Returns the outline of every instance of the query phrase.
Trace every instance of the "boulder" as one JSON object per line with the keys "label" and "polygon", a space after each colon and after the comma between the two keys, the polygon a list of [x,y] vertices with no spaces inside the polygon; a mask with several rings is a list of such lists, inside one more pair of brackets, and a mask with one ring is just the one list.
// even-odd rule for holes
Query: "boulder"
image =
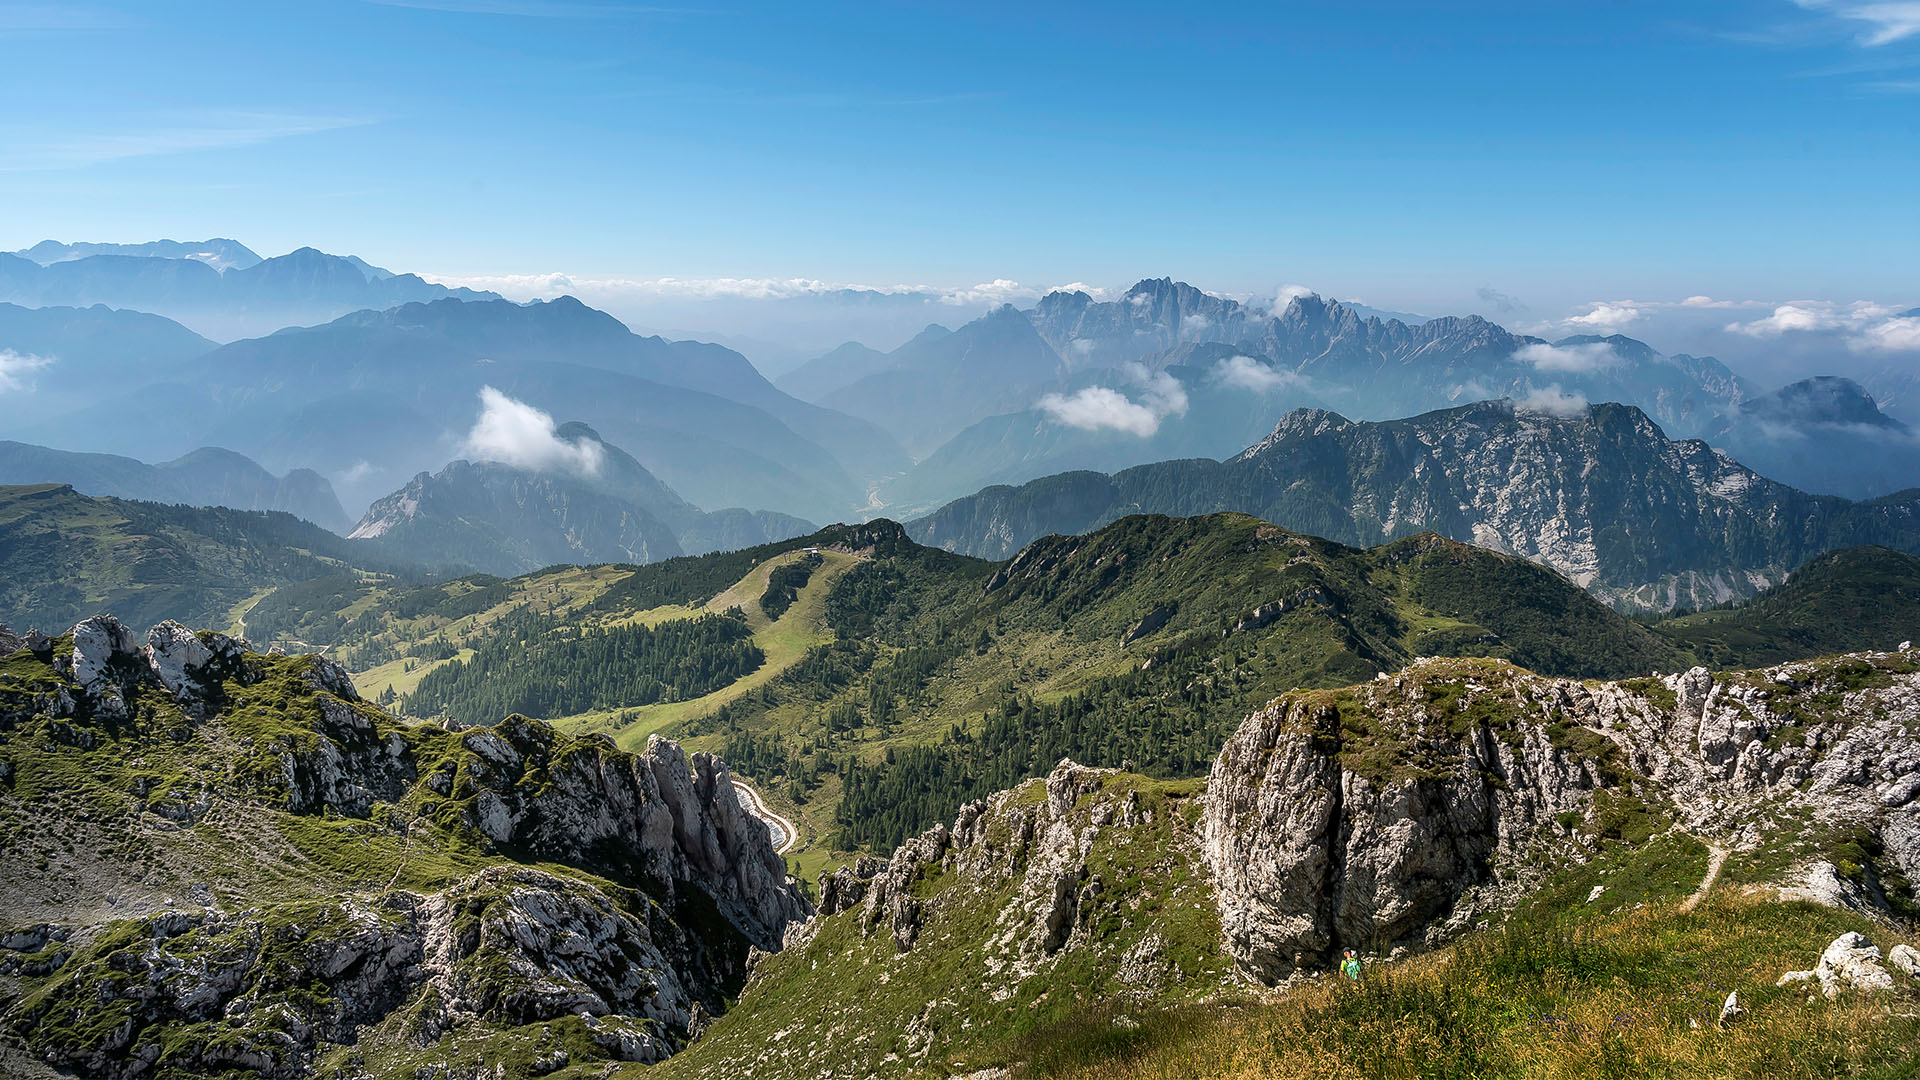
{"label": "boulder", "polygon": [[1920,979],[1920,951],[1909,945],[1901,944],[1893,947],[1887,954],[1888,963],[1907,976],[1914,979]]}
{"label": "boulder", "polygon": [[1849,932],[1835,939],[1823,952],[1816,967],[1810,970],[1786,972],[1775,984],[1782,987],[1797,983],[1817,983],[1823,995],[1830,999],[1836,998],[1849,989],[1867,991],[1892,990],[1896,983],[1883,965],[1881,950],[1859,933]]}

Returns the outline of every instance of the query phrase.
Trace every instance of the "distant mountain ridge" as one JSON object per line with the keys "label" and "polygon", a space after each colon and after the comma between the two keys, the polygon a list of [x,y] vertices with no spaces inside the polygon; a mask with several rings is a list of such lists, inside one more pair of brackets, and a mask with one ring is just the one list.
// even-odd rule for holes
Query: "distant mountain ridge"
{"label": "distant mountain ridge", "polygon": [[11,441],[0,441],[0,485],[69,484],[80,493],[131,500],[248,510],[283,511],[334,532],[344,532],[351,523],[326,479],[309,469],[295,469],[278,477],[244,456],[221,448],[203,447],[177,459],[153,464],[115,455],[66,451]]}
{"label": "distant mountain ridge", "polygon": [[1236,509],[1300,531],[1362,546],[1425,530],[1529,558],[1555,568],[1616,606],[1644,609],[1705,606],[1744,596],[1784,579],[1786,572],[1827,549],[1873,543],[1920,553],[1920,490],[1862,503],[1804,493],[1761,476],[1697,440],[1672,442],[1644,412],[1628,405],[1598,405],[1567,417],[1529,411],[1496,400],[1389,422],[1356,422],[1326,410],[1300,410],[1286,415],[1268,437],[1230,460],[1169,461],[1113,473],[1067,473],[1015,487],[991,487],[907,525],[915,539],[956,552],[1001,558],[1046,533],[1082,533],[1129,514],[1145,512],[1186,515]]}
{"label": "distant mountain ridge", "polygon": [[181,241],[163,240],[140,243],[111,243],[42,241],[32,247],[11,253],[31,260],[44,266],[97,255],[113,255],[190,260],[204,263],[220,270],[249,268],[263,261],[259,255],[244,245],[231,239],[215,238],[202,241]]}
{"label": "distant mountain ridge", "polygon": [[868,501],[872,476],[851,474],[842,457],[871,469],[905,468],[904,455],[884,430],[781,394],[738,354],[716,346],[638,337],[617,321],[570,298],[522,305],[505,301],[445,299],[355,312],[330,322],[231,343],[187,365],[150,372],[150,386],[131,380],[96,386],[92,405],[57,417],[24,416],[6,432],[25,441],[47,442],[77,427],[95,434],[100,448],[125,453],[158,446],[177,453],[196,445],[227,445],[274,468],[310,466],[330,475],[345,504],[356,509],[392,491],[399,479],[459,457],[461,437],[474,424],[483,385],[540,408],[578,417],[633,453],[674,490],[706,506],[749,506],[813,519],[846,517]]}
{"label": "distant mountain ridge", "polygon": [[[1053,292],[1023,313],[1007,308],[883,355],[850,343],[784,377],[800,393],[890,428],[921,459],[914,470],[882,488],[880,502],[892,513],[912,514],[992,483],[1016,483],[1072,468],[1110,470],[1182,456],[1225,457],[1259,438],[1286,409],[1319,406],[1368,420],[1403,417],[1467,401],[1503,397],[1577,407],[1589,401],[1631,401],[1677,433],[1702,436],[1755,391],[1714,358],[1663,354],[1627,336],[1578,335],[1553,341],[1512,332],[1477,316],[1422,319],[1409,323],[1306,293],[1270,310],[1210,294],[1182,281],[1145,279],[1114,300],[1098,300],[1086,292]],[[1033,335],[1012,326],[1022,313]]]}
{"label": "distant mountain ridge", "polygon": [[99,303],[161,314],[191,326],[208,336],[229,340],[327,320],[355,310],[452,297],[460,299],[499,299],[497,294],[434,284],[412,274],[393,274],[356,257],[331,255],[308,246],[274,258],[261,259],[238,245],[213,258],[167,255],[169,241],[142,245],[38,245],[26,255],[0,254],[0,300],[34,306],[85,306]]}

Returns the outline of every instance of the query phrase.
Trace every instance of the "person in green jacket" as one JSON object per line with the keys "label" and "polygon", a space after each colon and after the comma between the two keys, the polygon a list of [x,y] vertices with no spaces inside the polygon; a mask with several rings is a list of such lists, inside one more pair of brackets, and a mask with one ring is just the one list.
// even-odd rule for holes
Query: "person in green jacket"
{"label": "person in green jacket", "polygon": [[1359,985],[1362,975],[1362,966],[1353,949],[1347,948],[1344,954],[1344,958],[1340,966],[1340,973],[1352,984]]}

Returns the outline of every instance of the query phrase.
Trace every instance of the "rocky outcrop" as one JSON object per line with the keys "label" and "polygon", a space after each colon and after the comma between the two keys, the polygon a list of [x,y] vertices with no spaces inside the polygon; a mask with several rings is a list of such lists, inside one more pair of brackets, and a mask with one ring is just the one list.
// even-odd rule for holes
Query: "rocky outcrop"
{"label": "rocky outcrop", "polygon": [[[391,854],[321,871],[349,898],[301,898],[300,874],[285,875],[280,839],[237,860],[236,874],[266,863],[261,891],[289,900],[232,913],[202,884],[187,891],[199,913],[21,931],[0,942],[0,970],[24,978],[61,972],[10,1010],[5,1022],[48,1062],[90,1076],[247,1072],[269,1077],[310,1075],[317,1046],[356,1041],[372,1023],[429,1043],[472,1023],[492,1031],[579,1016],[603,1057],[653,1062],[682,1047],[700,1017],[721,1013],[744,984],[750,949],[774,950],[811,909],[774,849],[766,825],[742,807],[724,762],[656,738],[641,755],[621,751],[606,737],[574,738],[524,716],[465,731],[399,723],[359,698],[345,669],[320,656],[260,657],[232,639],[164,622],[141,649],[119,622],[102,616],[75,627],[71,653],[54,640],[37,670],[12,669],[0,695],[0,751],[9,733],[27,724],[39,752],[102,753],[166,762],[194,780],[170,784],[141,773],[123,788],[142,843],[158,854],[220,808],[210,836],[289,836],[287,815],[352,818],[348,832]],[[437,891],[400,891],[403,869],[412,881],[467,874]],[[419,872],[406,859],[424,850],[458,857]],[[527,865],[534,862],[583,870],[579,879]]]}
{"label": "rocky outcrop", "polygon": [[1344,946],[1380,950],[1472,924],[1504,885],[1523,872],[1536,847],[1558,834],[1550,826],[1561,813],[1584,813],[1591,791],[1610,782],[1605,761],[1556,745],[1544,726],[1523,720],[1530,703],[1516,697],[1515,670],[1492,665],[1418,665],[1346,696],[1303,694],[1286,697],[1250,717],[1226,744],[1213,767],[1199,831],[1215,880],[1228,949],[1255,978],[1274,983],[1301,968],[1321,968]]}
{"label": "rocky outcrop", "polygon": [[501,852],[585,867],[621,880],[643,881],[661,895],[676,896],[688,887],[703,893],[753,945],[766,950],[778,948],[789,923],[805,918],[812,910],[773,848],[766,826],[741,806],[723,762],[709,754],[696,754],[690,761],[676,743],[655,737],[641,756],[625,753],[604,737],[568,738],[544,724],[515,715],[494,726],[460,732],[459,743],[471,756],[460,777],[435,781],[457,796],[457,785],[470,783],[475,792],[468,804],[468,821]]}
{"label": "rocky outcrop", "polygon": [[1883,965],[1881,950],[1862,935],[1850,931],[1836,939],[1824,950],[1816,967],[1810,970],[1786,972],[1776,984],[1783,987],[1797,983],[1815,983],[1827,999],[1835,999],[1848,990],[1871,991],[1893,990],[1895,986],[1894,978]]}
{"label": "rocky outcrop", "polygon": [[76,683],[79,698],[89,704],[91,715],[110,720],[126,719],[127,707],[122,685],[138,656],[132,632],[111,615],[101,615],[82,621],[71,629],[72,653],[56,662],[56,669]]}
{"label": "rocky outcrop", "polygon": [[[514,1028],[576,1015],[594,1018],[592,1039],[612,1058],[634,1061],[658,1061],[682,1044],[692,1013],[692,997],[651,936],[647,924],[589,885],[528,868],[497,868],[480,872],[430,896],[396,890],[376,898],[283,905],[234,913],[168,914],[139,922],[96,944],[59,982],[8,1019],[50,1064],[101,1078],[140,1077],[155,1071],[213,1073],[236,1069],[270,1078],[307,1076],[319,1043],[354,1043],[361,1029],[401,1014],[408,1037],[430,1043],[461,1024],[480,1021]],[[221,1024],[222,1039],[170,1039],[180,1025]]]}
{"label": "rocky outcrop", "polygon": [[[1861,654],[1728,676],[1718,683],[1704,668],[1656,680],[1615,684],[1546,679],[1497,662],[1428,660],[1350,691],[1290,694],[1248,719],[1224,747],[1211,773],[1200,830],[1230,951],[1247,972],[1265,982],[1279,981],[1345,947],[1384,951],[1400,944],[1445,939],[1516,896],[1548,854],[1585,857],[1569,825],[1595,819],[1597,792],[1662,804],[1683,828],[1748,848],[1785,826],[1869,827],[1908,881],[1920,869],[1920,653]],[[1841,882],[1831,865],[1810,870],[1806,898],[1870,907],[1877,882]]]}

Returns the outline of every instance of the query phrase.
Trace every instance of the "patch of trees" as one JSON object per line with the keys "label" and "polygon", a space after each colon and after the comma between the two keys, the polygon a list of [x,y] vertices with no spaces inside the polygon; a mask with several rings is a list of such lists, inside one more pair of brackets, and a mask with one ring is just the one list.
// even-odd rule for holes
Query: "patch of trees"
{"label": "patch of trees", "polygon": [[735,620],[714,616],[667,622],[654,627],[635,625],[582,631],[554,626],[552,620],[526,611],[502,618],[469,661],[455,661],[428,674],[407,701],[407,711],[418,716],[448,715],[473,723],[490,723],[512,713],[549,717],[691,699],[718,690],[756,670],[766,660],[747,627]]}
{"label": "patch of trees", "polygon": [[759,601],[762,610],[769,619],[779,619],[798,599],[799,591],[806,586],[814,570],[824,562],[823,557],[817,553],[806,553],[799,559],[777,566],[770,572],[768,585]]}

